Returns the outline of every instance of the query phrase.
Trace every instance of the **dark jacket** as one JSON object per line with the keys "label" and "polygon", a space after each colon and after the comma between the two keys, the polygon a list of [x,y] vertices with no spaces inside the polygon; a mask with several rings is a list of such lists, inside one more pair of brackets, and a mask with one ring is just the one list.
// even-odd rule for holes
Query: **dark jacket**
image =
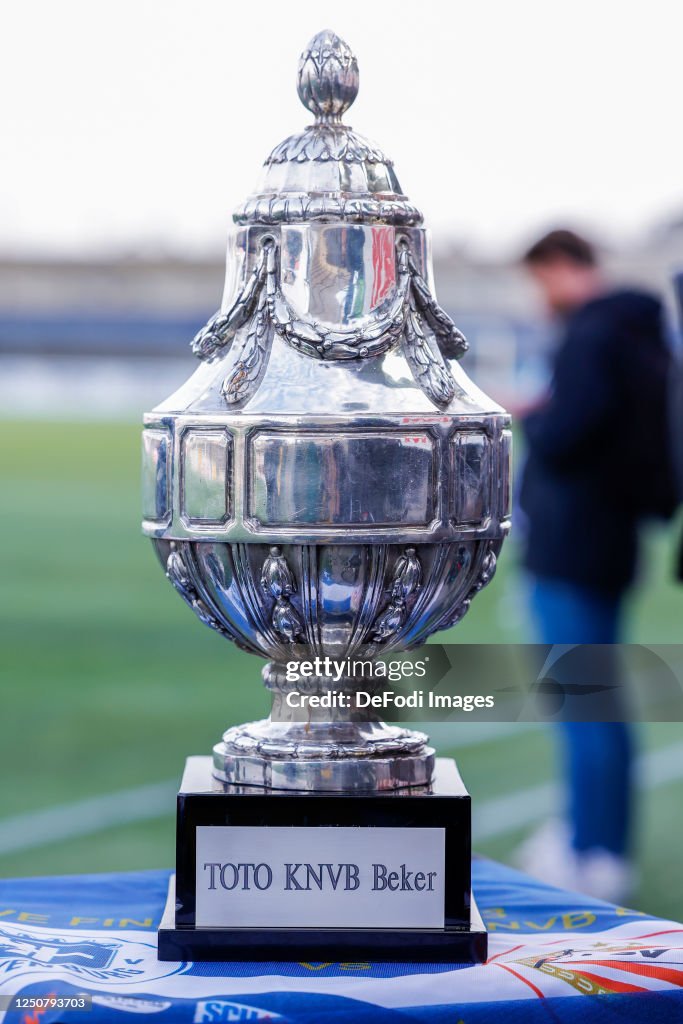
{"label": "dark jacket", "polygon": [[620,593],[632,580],[636,566],[638,522],[647,514],[669,515],[675,502],[667,418],[667,378],[671,357],[663,326],[662,306],[655,297],[635,291],[618,291],[597,298],[571,314],[555,359],[551,398],[546,405],[530,414],[523,423],[529,451],[519,501],[528,518],[525,565],[535,575],[568,581],[608,593]]}

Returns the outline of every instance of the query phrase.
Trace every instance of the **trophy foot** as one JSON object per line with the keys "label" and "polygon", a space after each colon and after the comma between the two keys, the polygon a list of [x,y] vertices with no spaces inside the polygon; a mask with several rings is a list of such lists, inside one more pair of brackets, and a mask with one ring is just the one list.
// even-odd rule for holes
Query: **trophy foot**
{"label": "trophy foot", "polygon": [[227,784],[312,792],[359,790],[379,792],[407,787],[428,788],[433,778],[435,751],[427,745],[428,738],[424,733],[395,728],[380,723],[370,731],[327,729],[311,726],[309,732],[302,724],[299,736],[289,727],[285,731],[281,725],[268,719],[228,729],[213,751],[213,775],[220,781]]}
{"label": "trophy foot", "polygon": [[289,709],[286,699],[287,692],[353,693],[359,682],[350,678],[334,682],[320,677],[289,683],[280,667],[270,662],[263,671],[265,685],[275,693],[271,718],[230,728],[213,750],[213,774],[221,783],[310,792],[357,790],[376,792],[405,788],[429,788],[434,774],[435,753],[425,733],[386,724],[378,718],[346,707],[312,710],[305,721],[297,720],[295,711]]}

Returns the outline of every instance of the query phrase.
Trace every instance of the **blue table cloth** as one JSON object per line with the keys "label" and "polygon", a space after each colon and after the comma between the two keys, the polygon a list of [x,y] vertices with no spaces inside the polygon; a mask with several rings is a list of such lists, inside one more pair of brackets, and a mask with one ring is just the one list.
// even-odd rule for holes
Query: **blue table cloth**
{"label": "blue table cloth", "polygon": [[8,880],[0,882],[0,995],[66,995],[85,992],[93,996],[93,1010],[9,1009],[3,1019],[24,1024],[123,1024],[147,1019],[160,1022],[278,1022],[282,1024],[366,1024],[480,1024],[491,1021],[519,1024],[578,1022],[683,1022],[683,926],[540,884],[513,870],[485,860],[474,860],[474,890],[490,932],[489,961],[481,966],[360,963],[160,963],[156,958],[155,932],[166,898],[168,871]]}

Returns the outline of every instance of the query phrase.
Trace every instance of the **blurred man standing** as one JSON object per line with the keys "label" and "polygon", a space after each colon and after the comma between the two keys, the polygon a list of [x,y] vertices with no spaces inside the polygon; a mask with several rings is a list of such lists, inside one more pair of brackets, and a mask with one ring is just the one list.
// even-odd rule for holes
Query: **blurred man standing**
{"label": "blurred man standing", "polygon": [[[621,641],[624,597],[635,575],[639,523],[648,516],[670,516],[676,502],[670,462],[667,416],[667,381],[671,358],[664,330],[662,305],[656,297],[641,291],[610,289],[589,242],[569,230],[548,233],[528,250],[523,261],[543,293],[550,310],[561,322],[561,339],[555,355],[552,388],[547,400],[523,418],[528,455],[519,501],[528,521],[525,565],[531,577],[531,604],[540,643],[556,644],[612,644]],[[624,722],[562,723],[569,791],[568,832],[546,829],[525,843],[521,856],[526,869],[557,884],[574,887],[617,902],[626,896],[631,881],[628,855],[632,776],[632,736]]]}

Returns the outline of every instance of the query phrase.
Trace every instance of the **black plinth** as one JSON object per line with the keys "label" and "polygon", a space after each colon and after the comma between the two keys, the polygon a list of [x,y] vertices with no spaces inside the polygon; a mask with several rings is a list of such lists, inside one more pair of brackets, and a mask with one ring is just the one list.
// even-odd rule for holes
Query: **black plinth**
{"label": "black plinth", "polygon": [[[382,794],[344,793],[301,793],[222,785],[212,778],[210,757],[189,757],[178,798],[176,875],[157,937],[160,960],[306,961],[359,959],[379,961],[479,962],[487,956],[487,933],[471,897],[471,801],[452,759],[437,759],[435,778],[431,790],[405,790]],[[443,887],[443,927],[299,927],[241,926],[237,916],[230,924],[197,926],[197,828],[203,826],[246,826],[263,828],[262,859],[278,855],[271,837],[278,834],[267,829],[329,827],[361,829],[385,828],[414,830],[419,829],[443,829],[444,870]]]}

